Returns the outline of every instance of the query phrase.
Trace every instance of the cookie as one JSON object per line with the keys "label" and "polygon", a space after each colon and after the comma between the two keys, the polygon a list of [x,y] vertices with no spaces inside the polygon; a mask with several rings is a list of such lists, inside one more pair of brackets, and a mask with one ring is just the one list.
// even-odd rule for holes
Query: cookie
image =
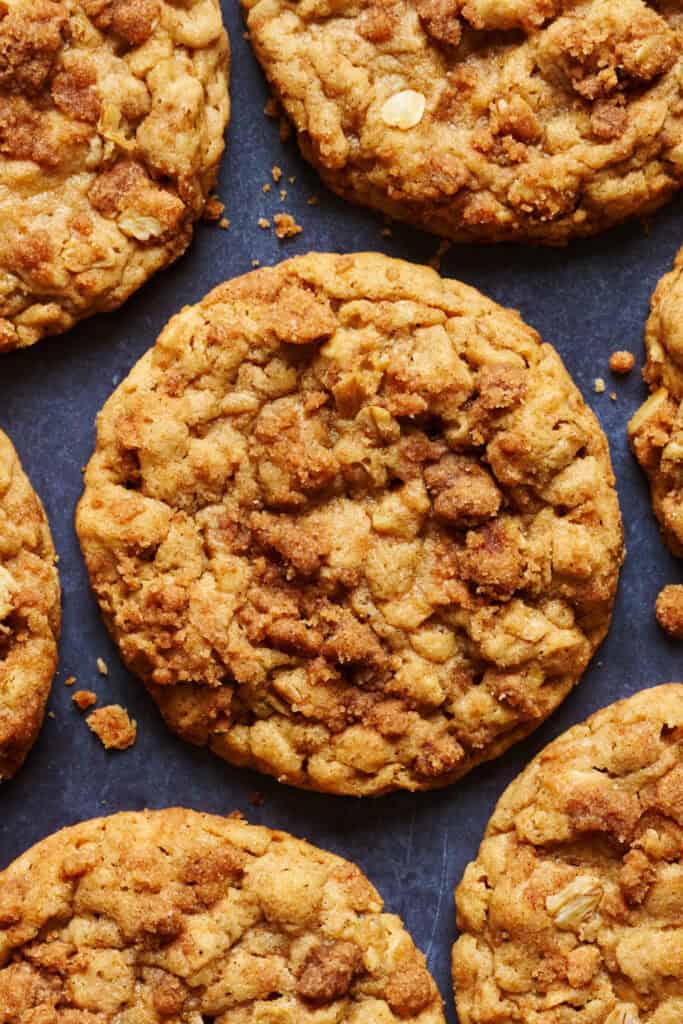
{"label": "cookie", "polygon": [[45,513],[20,465],[16,452],[6,435],[0,431],[0,781],[13,776],[23,762],[41,727],[57,661],[57,646],[60,624],[60,593],[55,553]]}
{"label": "cookie", "polygon": [[621,524],[606,440],[553,349],[519,318],[461,283],[441,279],[434,271],[374,254],[309,255],[229,281],[172,320],[99,415],[96,451],[87,468],[77,527],[90,578],[110,631],[128,667],[142,678],[170,726],[188,741],[206,745],[233,764],[255,767],[293,785],[354,795],[425,789],[451,782],[533,730],[576,684],[607,629],[623,554]]}
{"label": "cookie", "polygon": [[683,176],[683,87],[681,83],[683,28],[678,3],[655,4],[637,0],[586,0],[580,4],[546,0],[364,0],[356,4],[309,0],[242,0],[252,44],[275,96],[295,126],[301,150],[333,192],[456,241],[531,240],[553,244],[598,232],[634,215],[653,211],[680,187]]}
{"label": "cookie", "polygon": [[674,555],[683,557],[683,249],[676,258],[673,271],[663,277],[654,292],[645,338],[647,358],[643,373],[652,394],[629,422],[628,434],[632,450],[648,477],[653,505],[665,541]]}
{"label": "cookie", "polygon": [[86,316],[115,309],[153,274],[180,256],[191,240],[193,226],[216,179],[229,110],[227,83],[229,51],[218,0],[194,0],[181,4],[166,0],[17,0],[0,11],[0,352],[31,345],[45,335],[61,333]]}
{"label": "cookie", "polygon": [[681,881],[683,870],[683,685],[671,684],[647,690],[602,710],[551,743],[506,790],[494,812],[476,860],[468,866],[457,892],[458,924],[462,933],[453,950],[453,974],[460,1024],[497,1024],[514,1020],[530,1024],[674,1024],[683,1016],[683,960],[681,956]]}
{"label": "cookie", "polygon": [[8,1022],[75,1024],[123,1024],[128,1021],[233,1024],[391,1024],[396,1021],[444,1024],[443,1005],[424,962],[398,917],[385,913],[378,893],[355,865],[284,833],[249,825],[237,815],[227,819],[180,809],[122,814],[67,828],[33,847],[0,875],[0,1005]]}

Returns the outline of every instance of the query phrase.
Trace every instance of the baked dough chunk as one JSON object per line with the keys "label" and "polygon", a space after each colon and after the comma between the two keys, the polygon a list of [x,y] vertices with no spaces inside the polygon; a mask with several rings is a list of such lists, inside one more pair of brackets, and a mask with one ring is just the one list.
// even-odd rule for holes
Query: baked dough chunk
{"label": "baked dough chunk", "polygon": [[460,935],[453,952],[453,976],[460,1024],[499,1024],[516,1021],[526,1024],[673,1024],[683,1018],[683,685],[673,684],[646,690],[606,708],[552,742],[507,789],[494,812],[476,860],[468,866],[456,894]]}
{"label": "baked dough chunk", "polygon": [[85,316],[116,308],[154,273],[177,258],[190,243],[193,222],[202,214],[206,197],[215,183],[229,110],[227,83],[229,48],[217,0],[9,0],[0,4],[0,352],[32,344],[45,335],[63,332]]}
{"label": "baked dough chunk", "polygon": [[355,865],[286,834],[246,824],[239,816],[224,819],[180,809],[121,814],[68,828],[37,844],[0,875],[0,1019],[15,1024],[322,1024],[445,1024],[441,999],[419,953],[397,917],[385,913],[378,893]]}
{"label": "baked dough chunk", "polygon": [[76,524],[94,590],[127,666],[143,679],[173,730],[238,765],[250,765],[292,784],[336,793],[379,794],[396,788],[425,789],[451,782],[535,728],[576,684],[608,626],[623,552],[621,524],[606,440],[557,356],[519,317],[458,282],[443,280],[433,270],[371,254],[340,256],[312,254],[228,282],[174,318],[99,414],[96,451],[88,467]]}
{"label": "baked dough chunk", "polygon": [[18,770],[35,740],[41,727],[57,661],[57,643],[60,625],[60,592],[53,545],[43,507],[22,470],[16,452],[5,434],[0,431],[0,780],[9,778]]}
{"label": "baked dough chunk", "polygon": [[683,19],[679,2],[648,3],[643,0],[300,0],[243,0],[251,40],[274,93],[297,130],[301,149],[331,189],[345,197],[456,240],[534,240],[551,244],[598,232],[633,215],[654,210],[671,196],[683,179],[682,63]]}
{"label": "baked dough chunk", "polygon": [[676,258],[673,271],[663,277],[655,290],[645,336],[647,358],[643,374],[653,394],[636,413],[629,424],[629,439],[634,453],[649,479],[653,505],[666,542],[673,554],[683,558],[683,249]]}

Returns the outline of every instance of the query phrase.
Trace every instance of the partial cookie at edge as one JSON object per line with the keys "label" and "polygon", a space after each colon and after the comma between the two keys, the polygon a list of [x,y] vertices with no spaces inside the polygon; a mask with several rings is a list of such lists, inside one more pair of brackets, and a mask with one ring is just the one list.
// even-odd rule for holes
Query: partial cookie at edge
{"label": "partial cookie at edge", "polygon": [[557,706],[580,677],[608,627],[623,551],[621,524],[606,439],[554,351],[515,315],[458,282],[442,279],[432,270],[371,254],[338,257],[312,254],[228,282],[172,320],[99,415],[96,451],[88,467],[76,525],[99,606],[128,667],[143,679],[173,730],[238,765],[249,765],[294,785],[357,795],[446,785],[530,732]]}
{"label": "partial cookie at edge", "polygon": [[60,592],[55,553],[44,509],[24,473],[9,439],[0,430],[0,780],[13,776],[24,761],[39,732],[57,663],[57,644],[60,626]]}
{"label": "partial cookie at edge", "polygon": [[652,394],[631,419],[628,430],[632,450],[648,477],[654,510],[660,524],[664,539],[674,555],[683,557],[683,249],[676,258],[673,270],[661,279],[652,297],[651,310],[645,333],[646,362],[643,374]]}
{"label": "partial cookie at edge", "polygon": [[657,5],[639,0],[593,0],[580,4],[561,4],[551,0],[506,0],[505,4],[470,0],[362,0],[359,4],[297,3],[292,0],[242,0],[250,39],[274,94],[297,129],[301,150],[333,192],[454,240],[531,240],[555,244],[601,231],[631,216],[647,214],[671,197],[683,181],[683,93],[681,82],[683,23],[675,4]]}
{"label": "partial cookie at edge", "polygon": [[184,253],[217,175],[229,109],[228,85],[229,49],[218,0],[196,0],[179,5],[167,0],[19,0],[0,16],[0,352],[33,344],[45,335],[61,333],[93,313],[114,310],[151,276]]}
{"label": "partial cookie at edge", "polygon": [[683,684],[670,684],[641,692],[600,711],[547,746],[505,791],[491,819],[476,860],[468,866],[456,894],[460,935],[453,952],[453,978],[460,1024],[492,1024],[506,1019],[536,1024],[673,1024],[683,1013],[680,895],[683,861]]}
{"label": "partial cookie at edge", "polygon": [[249,825],[237,815],[227,819],[180,809],[120,814],[70,827],[38,843],[0,874],[0,1005],[22,1020],[41,1014],[58,1024],[79,1020],[109,1022],[142,1014],[149,1024],[171,1020],[184,1024],[210,1019],[217,1024],[251,1024],[268,1019],[285,1024],[314,1024],[324,1019],[342,1024],[444,1024],[441,998],[420,954],[397,916],[384,913],[381,898],[356,865],[284,833]]}

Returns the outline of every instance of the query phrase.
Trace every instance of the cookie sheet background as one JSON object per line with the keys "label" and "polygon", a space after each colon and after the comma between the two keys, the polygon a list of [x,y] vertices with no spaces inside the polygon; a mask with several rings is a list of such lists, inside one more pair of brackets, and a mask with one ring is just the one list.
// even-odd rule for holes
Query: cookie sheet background
{"label": "cookie sheet background", "polygon": [[[429,794],[402,794],[366,802],[297,791],[245,770],[238,770],[170,735],[143,688],[124,671],[101,623],[90,591],[71,522],[81,490],[81,470],[92,450],[96,412],[174,312],[224,279],[250,270],[252,258],[266,265],[311,249],[334,251],[375,250],[414,261],[428,261],[439,245],[434,238],[396,227],[392,237],[382,237],[382,222],[371,213],[344,204],[325,191],[290,143],[281,145],[277,123],[263,116],[266,86],[248,47],[235,3],[224,4],[233,48],[233,116],[219,190],[231,222],[229,232],[201,225],[190,252],[170,270],[159,275],[118,312],[87,321],[69,335],[46,341],[25,352],[0,357],[0,426],[10,434],[48,512],[60,560],[64,613],[60,666],[41,738],[17,779],[0,787],[0,868],[47,833],[83,819],[124,809],[181,805],[221,814],[241,809],[253,822],[286,829],[357,862],[382,892],[388,909],[400,914],[426,957],[446,1002],[448,1021],[455,1022],[448,965],[455,930],[452,890],[475,851],[494,805],[506,785],[546,742],[596,709],[649,685],[682,678],[680,647],[667,640],[654,621],[654,599],[664,583],[683,581],[683,567],[667,554],[659,538],[642,477],[628,451],[624,428],[646,392],[640,380],[643,329],[650,292],[683,241],[683,201],[664,208],[647,231],[638,223],[563,250],[453,247],[442,262],[442,272],[476,286],[504,305],[513,306],[557,348],[610,438],[629,550],[611,633],[580,685],[550,721],[529,740],[449,789]],[[62,684],[71,673],[80,687],[97,691],[100,705],[120,701],[139,722],[137,745],[125,753],[106,754],[71,702],[72,690]],[[305,232],[282,244],[256,224],[281,209],[294,213]],[[606,360],[616,347],[635,351],[639,367],[626,379],[610,377]],[[262,193],[273,163],[284,168],[283,182]],[[102,656],[109,666],[109,678],[98,676],[95,659]],[[608,392],[596,396],[592,380],[604,376]],[[264,795],[262,808],[249,803],[255,790]],[[311,194],[320,195],[320,206],[306,205]],[[285,203],[280,201],[279,187],[288,189]]]}

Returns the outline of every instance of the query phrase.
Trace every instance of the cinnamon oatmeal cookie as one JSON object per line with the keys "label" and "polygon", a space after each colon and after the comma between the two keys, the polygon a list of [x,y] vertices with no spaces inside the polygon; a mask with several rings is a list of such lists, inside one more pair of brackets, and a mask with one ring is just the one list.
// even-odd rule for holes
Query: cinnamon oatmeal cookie
{"label": "cinnamon oatmeal cookie", "polygon": [[643,373],[652,393],[650,397],[634,415],[629,425],[629,438],[633,452],[648,476],[653,504],[665,541],[674,555],[683,557],[683,249],[677,256],[673,270],[662,278],[653,294],[651,313],[646,330],[646,362]]}
{"label": "cinnamon oatmeal cookie", "polygon": [[607,629],[623,554],[621,524],[606,440],[553,349],[519,318],[465,285],[441,278],[432,270],[373,254],[339,256],[310,254],[226,283],[175,317],[107,403],[99,418],[96,451],[88,467],[76,523],[90,577],[110,632],[130,669],[142,678],[173,730],[238,765],[249,765],[291,784],[337,793],[377,794],[398,788],[417,790],[447,784],[533,730],[576,684]]}
{"label": "cinnamon oatmeal cookie", "polygon": [[217,173],[229,110],[227,83],[229,48],[217,0],[13,0],[0,6],[0,352],[31,345],[45,335],[61,333],[86,316],[116,308],[152,275],[178,257],[187,247]]}
{"label": "cinnamon oatmeal cookie", "polygon": [[23,762],[41,727],[57,661],[57,643],[60,625],[60,595],[55,553],[44,510],[21,467],[16,452],[6,435],[0,430],[0,781],[13,776]]}
{"label": "cinnamon oatmeal cookie", "polygon": [[455,240],[533,240],[552,244],[595,233],[635,215],[652,211],[670,197],[683,182],[683,14],[679,3],[633,0],[335,0],[242,0],[251,40],[275,96],[295,126],[303,155],[316,167],[326,184],[340,195]]}
{"label": "cinnamon oatmeal cookie", "polygon": [[227,819],[179,809],[122,814],[67,828],[36,845],[0,875],[0,1020],[5,1024],[143,1024],[204,1024],[410,1024],[445,1024],[441,999],[419,953],[397,917],[383,912],[382,898],[355,865],[284,833],[249,825],[237,815]]}
{"label": "cinnamon oatmeal cookie", "polygon": [[675,1024],[683,1018],[683,685],[672,684],[649,689],[604,709],[552,742],[505,791],[489,824],[476,861],[468,866],[456,895],[461,935],[453,949],[453,974],[460,1024],[499,1024],[516,1021],[526,1024]]}

